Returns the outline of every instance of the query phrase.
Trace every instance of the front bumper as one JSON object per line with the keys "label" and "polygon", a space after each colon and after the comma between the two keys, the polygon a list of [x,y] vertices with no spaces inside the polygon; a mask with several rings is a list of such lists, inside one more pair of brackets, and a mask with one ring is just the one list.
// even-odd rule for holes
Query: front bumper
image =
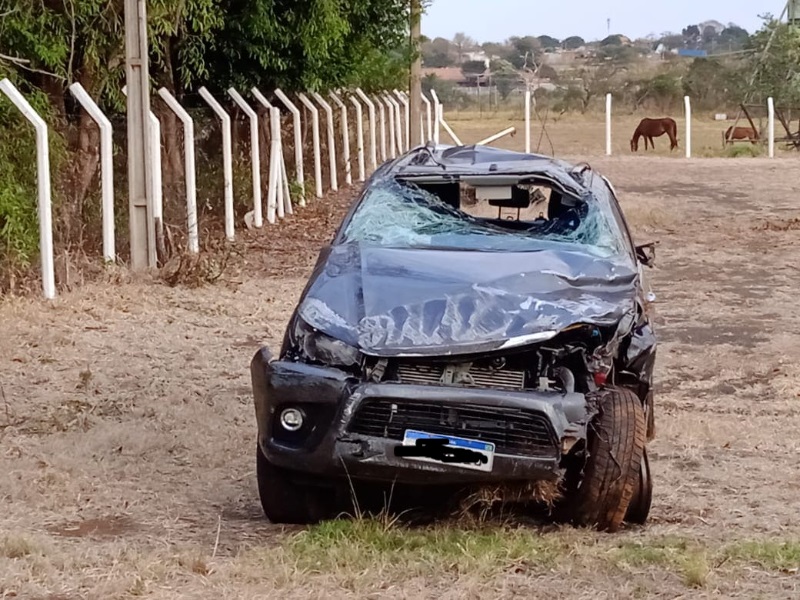
{"label": "front bumper", "polygon": [[[549,479],[557,475],[562,454],[586,435],[586,424],[593,414],[583,394],[571,393],[520,391],[516,392],[462,387],[363,382],[341,370],[292,362],[272,361],[268,350],[264,347],[252,359],[251,370],[260,449],[269,462],[315,480],[349,477],[356,479],[417,484],[461,484],[516,480]],[[498,445],[491,472],[472,470],[455,464],[415,461],[395,455],[395,448],[402,445],[402,439],[353,432],[354,423],[360,407],[369,402],[388,402],[394,405],[431,403],[449,410],[475,410],[532,414],[549,432],[549,443],[539,443],[534,453],[504,452]],[[279,413],[287,406],[299,407],[307,415],[303,427],[296,433],[286,432],[277,422]]]}

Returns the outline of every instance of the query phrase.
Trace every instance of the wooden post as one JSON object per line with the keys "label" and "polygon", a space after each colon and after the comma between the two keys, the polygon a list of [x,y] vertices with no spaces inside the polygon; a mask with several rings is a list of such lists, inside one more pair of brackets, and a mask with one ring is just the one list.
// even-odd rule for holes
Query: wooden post
{"label": "wooden post", "polygon": [[421,26],[421,0],[411,0],[410,22],[412,59],[410,74],[409,97],[410,105],[409,134],[408,147],[414,147],[422,144],[421,132],[422,122],[421,118],[422,106],[421,69],[422,65],[420,48]]}
{"label": "wooden post", "polygon": [[133,269],[140,270],[150,266],[156,266],[155,226],[152,217],[153,209],[152,205],[150,152],[148,119],[150,111],[146,0],[125,0],[124,11],[125,23],[126,77],[127,88],[131,91],[127,96],[128,159],[131,265]]}

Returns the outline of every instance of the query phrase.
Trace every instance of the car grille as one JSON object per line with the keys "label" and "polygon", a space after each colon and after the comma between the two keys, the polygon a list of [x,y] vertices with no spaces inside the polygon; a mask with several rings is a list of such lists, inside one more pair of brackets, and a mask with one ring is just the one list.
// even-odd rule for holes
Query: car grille
{"label": "car grille", "polygon": [[[516,390],[523,389],[525,384],[525,371],[511,370],[496,370],[483,367],[472,366],[468,372],[468,380],[454,384],[485,388]],[[441,384],[444,372],[444,365],[435,365],[404,363],[400,363],[397,368],[397,375],[400,382],[416,384]]]}
{"label": "car grille", "polygon": [[407,429],[413,429],[433,434],[448,435],[491,442],[496,445],[496,452],[502,454],[532,456],[552,456],[556,454],[557,442],[555,434],[546,416],[538,412],[521,409],[492,406],[480,406],[434,402],[412,401],[379,398],[366,400],[359,405],[347,429],[352,433],[396,440],[402,440]]}

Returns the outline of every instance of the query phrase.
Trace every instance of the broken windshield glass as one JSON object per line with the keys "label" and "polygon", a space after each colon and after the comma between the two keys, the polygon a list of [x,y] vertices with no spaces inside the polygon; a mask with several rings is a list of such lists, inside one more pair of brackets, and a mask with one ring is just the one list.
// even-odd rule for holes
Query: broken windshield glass
{"label": "broken windshield glass", "polygon": [[465,250],[502,251],[532,251],[552,247],[553,243],[576,246],[598,256],[607,257],[621,253],[620,238],[609,218],[591,198],[586,202],[582,201],[553,219],[538,219],[532,222],[516,222],[507,224],[474,217],[448,204],[435,195],[409,182],[400,183],[391,177],[375,184],[367,193],[343,234],[343,241],[395,248],[441,248]]}

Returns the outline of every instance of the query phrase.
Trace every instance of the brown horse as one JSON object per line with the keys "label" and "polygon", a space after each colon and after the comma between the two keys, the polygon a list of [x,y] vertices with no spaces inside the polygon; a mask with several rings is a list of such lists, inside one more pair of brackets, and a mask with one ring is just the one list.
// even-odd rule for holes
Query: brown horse
{"label": "brown horse", "polygon": [[645,149],[646,151],[649,143],[654,150],[654,144],[653,137],[657,137],[666,133],[670,140],[670,151],[678,147],[677,129],[677,125],[674,119],[670,118],[661,118],[657,119],[643,118],[637,127],[630,142],[632,152],[638,151],[638,142],[640,137],[645,137]]}
{"label": "brown horse", "polygon": [[723,143],[728,141],[749,139],[752,144],[757,144],[759,139],[758,131],[751,127],[735,127],[731,126],[726,131],[723,137]]}

